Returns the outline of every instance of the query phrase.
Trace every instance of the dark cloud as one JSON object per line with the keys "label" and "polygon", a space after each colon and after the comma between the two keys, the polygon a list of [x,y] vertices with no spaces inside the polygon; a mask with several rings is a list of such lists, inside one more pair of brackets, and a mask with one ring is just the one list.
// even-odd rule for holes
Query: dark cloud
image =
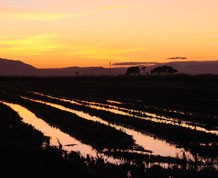
{"label": "dark cloud", "polygon": [[179,56],[175,57],[170,57],[166,59],[175,60],[185,60],[189,58],[185,57],[182,57]]}
{"label": "dark cloud", "polygon": [[113,63],[113,65],[126,66],[139,65],[155,65],[160,63],[154,62],[120,62],[118,63]]}

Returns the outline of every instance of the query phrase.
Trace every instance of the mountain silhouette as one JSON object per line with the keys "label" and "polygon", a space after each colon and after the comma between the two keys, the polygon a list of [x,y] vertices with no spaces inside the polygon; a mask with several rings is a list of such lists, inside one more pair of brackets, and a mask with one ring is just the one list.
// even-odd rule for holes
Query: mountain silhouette
{"label": "mountain silhouette", "polygon": [[[3,76],[92,76],[109,75],[110,73],[115,76],[116,75],[124,75],[126,72],[128,67],[114,67],[110,70],[109,68],[99,67],[77,67],[77,66],[62,68],[53,68],[43,69],[37,68],[31,65],[30,65],[18,60],[14,60],[4,59],[0,58],[0,75]],[[155,63],[155,65],[147,67],[148,70],[152,70],[152,68],[163,65],[167,65],[171,66],[179,71],[179,73],[192,74],[196,75],[197,74],[218,74],[218,61],[185,61],[183,62],[179,62],[159,63]]]}
{"label": "mountain silhouette", "polygon": [[[62,68],[55,68],[41,69],[22,62],[23,61],[4,59],[0,58],[0,75],[3,76],[94,76],[105,75],[109,75],[110,71],[110,69],[109,68],[97,67],[77,67],[77,66]],[[113,71],[113,75],[119,75],[125,73],[126,68],[114,68]]]}
{"label": "mountain silhouette", "polygon": [[5,59],[0,58],[0,75],[25,75],[23,76],[28,75],[35,75],[35,74],[37,70],[36,68],[28,64],[26,64],[20,61],[16,60],[17,61]]}
{"label": "mountain silhouette", "polygon": [[167,65],[171,66],[179,71],[179,73],[192,74],[218,74],[218,61],[185,61],[183,62],[173,62],[165,63],[165,65]]}

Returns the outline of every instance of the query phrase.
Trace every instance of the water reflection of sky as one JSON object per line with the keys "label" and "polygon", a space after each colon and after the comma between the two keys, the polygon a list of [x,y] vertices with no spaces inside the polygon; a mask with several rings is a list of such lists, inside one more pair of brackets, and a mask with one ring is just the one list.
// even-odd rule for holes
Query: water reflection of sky
{"label": "water reflection of sky", "polygon": [[[95,102],[90,102],[82,100],[77,100],[79,105],[79,103],[82,103],[87,104],[90,108],[99,109],[97,110],[102,110],[126,116],[134,117],[140,119],[153,121],[152,122],[162,123],[165,124],[174,125],[186,128],[193,130],[209,133],[213,134],[218,135],[218,130],[209,130],[207,129],[201,124],[189,121],[185,121],[179,120],[175,118],[170,118],[163,116],[158,116],[157,114],[153,113],[146,112],[133,109],[129,109],[121,107],[122,106],[119,107],[108,104],[104,104]],[[137,113],[145,116],[140,116],[135,114],[136,113]],[[65,101],[71,102],[73,101],[69,100],[65,99]],[[130,114],[133,113],[135,113],[134,114]]]}
{"label": "water reflection of sky", "polygon": [[[156,138],[155,137],[145,133],[139,132],[129,128],[114,124],[110,124],[102,119],[98,117],[90,115],[90,114],[80,111],[75,110],[65,107],[61,105],[43,101],[39,100],[29,99],[31,98],[22,97],[25,99],[31,100],[32,101],[37,102],[51,106],[64,111],[70,112],[76,114],[82,118],[103,124],[114,128],[118,130],[120,130],[132,136],[135,141],[136,144],[142,147],[146,150],[149,150],[153,152],[151,153],[155,155],[166,156],[175,157],[179,155],[181,155],[181,153],[185,151],[183,148],[178,148],[174,145],[170,144],[167,142],[163,140]],[[191,159],[191,153],[187,152],[186,153]]]}
{"label": "water reflection of sky", "polygon": [[10,103],[2,102],[12,108],[13,110],[17,112],[22,119],[23,122],[31,125],[36,129],[42,132],[45,136],[49,136],[50,138],[50,144],[54,146],[59,146],[58,139],[63,146],[66,145],[75,144],[73,147],[65,146],[65,149],[68,151],[72,151],[70,150],[76,151],[80,151],[80,152],[82,155],[91,154],[89,153],[93,154],[93,148],[87,145],[83,144],[69,135],[63,132],[59,129],[51,126],[43,120],[35,116],[36,115],[25,108],[19,105]]}
{"label": "water reflection of sky", "polygon": [[87,155],[94,158],[101,158],[108,162],[116,164],[118,164],[122,163],[122,161],[118,159],[116,159],[111,156],[107,156],[101,153],[98,153],[95,149],[88,145],[82,143],[73,137],[63,132],[59,129],[51,126],[43,120],[39,118],[33,113],[24,107],[21,106],[17,104],[14,104],[6,102],[1,102],[4,104],[10,107],[19,114],[19,115],[22,119],[23,122],[32,126],[37,130],[41,131],[44,135],[50,137],[50,145],[59,147],[59,143],[61,143],[62,147],[63,150],[68,151],[72,151],[80,153],[82,157],[87,157]]}
{"label": "water reflection of sky", "polygon": [[[62,98],[60,98],[48,95],[38,92],[31,92],[37,95],[39,95],[66,102],[69,102],[73,104],[84,105],[88,107],[93,108],[99,110],[107,111],[112,113],[119,114],[124,116],[128,116],[136,118],[145,120],[149,120],[153,122],[161,123],[165,124],[174,125],[202,132],[207,133],[218,135],[218,130],[209,130],[201,124],[195,122],[189,121],[180,120],[176,118],[171,118],[163,116],[159,116],[155,113],[153,113],[141,111],[134,109],[129,109],[121,106],[123,103],[116,101],[111,100],[107,100],[108,104],[104,103],[92,102],[84,100],[74,100]],[[171,112],[177,113],[180,111],[170,110],[168,111]],[[113,104],[119,104],[119,107],[115,105]],[[140,115],[136,115],[136,113],[138,114]]]}

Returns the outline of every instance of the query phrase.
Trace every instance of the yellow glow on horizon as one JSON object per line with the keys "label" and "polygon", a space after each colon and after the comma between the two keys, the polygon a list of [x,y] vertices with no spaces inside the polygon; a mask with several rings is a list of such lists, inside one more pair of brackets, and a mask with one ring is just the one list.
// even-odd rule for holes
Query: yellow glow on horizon
{"label": "yellow glow on horizon", "polygon": [[8,39],[1,39],[1,36],[0,39],[1,40],[0,43],[1,49],[6,53],[17,54],[21,54],[36,55],[45,53],[50,51],[54,51],[56,49],[61,47],[61,45],[55,44],[53,44],[50,40],[56,35],[47,34],[43,34],[45,35],[40,35],[32,36],[24,38]]}

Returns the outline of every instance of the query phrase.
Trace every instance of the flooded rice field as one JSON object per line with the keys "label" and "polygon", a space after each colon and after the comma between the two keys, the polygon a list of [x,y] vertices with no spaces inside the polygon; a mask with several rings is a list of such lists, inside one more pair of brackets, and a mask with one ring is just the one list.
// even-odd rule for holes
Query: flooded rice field
{"label": "flooded rice field", "polygon": [[[2,91],[5,96],[10,95],[9,97],[4,97],[0,98],[0,102],[8,106],[19,114],[23,122],[31,125],[36,129],[40,131],[46,136],[50,137],[50,145],[52,146],[61,147],[63,150],[76,152],[85,157],[89,156],[95,159],[101,158],[106,162],[119,165],[126,162],[131,159],[130,163],[133,164],[137,159],[142,160],[147,156],[150,157],[161,157],[163,161],[159,161],[158,165],[165,167],[175,166],[176,164],[180,165],[181,161],[185,159],[189,163],[189,167],[197,161],[199,165],[198,169],[207,166],[211,166],[216,167],[218,159],[216,154],[213,156],[204,151],[209,147],[217,149],[218,131],[216,127],[212,129],[208,129],[204,124],[193,121],[189,121],[161,115],[158,113],[143,111],[139,109],[127,107],[122,101],[107,100],[104,102],[100,102],[74,98],[69,98],[46,94],[41,92],[23,91],[20,93],[13,93]],[[131,137],[134,143],[128,148],[106,148],[101,149],[89,144],[82,139],[73,136],[60,128],[52,126],[42,118],[38,117],[35,113],[28,109],[21,101],[26,102],[30,102],[40,104],[40,106],[47,106],[59,111],[70,113],[79,117],[85,120],[93,122],[100,126],[102,125],[111,128],[116,131],[121,132]],[[172,139],[167,140],[167,136],[161,138],[160,133],[152,132],[149,124],[158,124],[158,127],[169,127],[169,133],[171,128],[178,128],[182,130],[187,130],[194,134],[203,134],[205,138],[208,136],[208,142],[200,139],[195,141],[196,149],[189,148],[181,140],[177,142],[173,142]],[[157,163],[157,161],[148,159],[143,162],[151,166]],[[130,124],[135,122],[142,123],[143,127]],[[110,143],[114,138],[109,139],[111,140],[103,140],[102,143],[106,142]],[[203,149],[204,154],[199,154],[198,149]],[[168,111],[170,112],[179,113],[179,111]],[[62,122],[65,122],[65,118],[63,115]],[[113,120],[120,118],[118,122]],[[177,161],[168,161],[172,159]],[[57,115],[53,115],[54,119]],[[175,140],[177,136],[175,132]],[[127,119],[131,122],[126,122]],[[92,128],[85,128],[88,130]],[[15,98],[10,96],[16,96]],[[72,116],[72,122],[74,119]]]}

